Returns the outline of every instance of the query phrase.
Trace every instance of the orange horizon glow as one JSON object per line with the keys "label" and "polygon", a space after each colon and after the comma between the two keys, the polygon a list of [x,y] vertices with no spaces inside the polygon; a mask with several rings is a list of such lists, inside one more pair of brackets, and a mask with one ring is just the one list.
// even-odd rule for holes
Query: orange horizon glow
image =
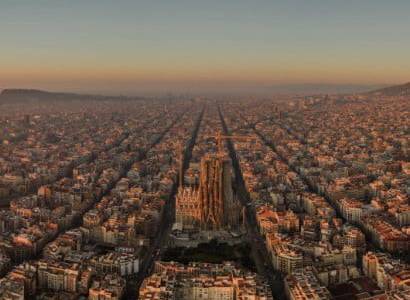
{"label": "orange horizon glow", "polygon": [[38,5],[24,0],[18,3],[0,4],[0,31],[2,47],[0,58],[0,88],[15,87],[34,87],[62,89],[95,90],[102,88],[118,93],[123,88],[129,91],[135,86],[182,90],[195,86],[227,86],[240,87],[244,85],[263,86],[286,84],[331,84],[370,85],[397,84],[410,81],[410,62],[408,58],[410,25],[407,13],[410,8],[410,1],[395,5],[367,0],[348,4],[344,2],[331,3],[315,0],[310,4],[294,4],[277,1],[261,2],[258,6],[242,0],[231,3],[174,3],[163,1],[125,1],[122,5],[108,2],[75,3],[63,0],[64,5],[49,1]]}

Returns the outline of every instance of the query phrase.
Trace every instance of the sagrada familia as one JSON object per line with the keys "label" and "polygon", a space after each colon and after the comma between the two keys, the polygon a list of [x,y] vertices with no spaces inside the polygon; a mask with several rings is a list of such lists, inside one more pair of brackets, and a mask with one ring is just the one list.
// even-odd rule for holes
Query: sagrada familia
{"label": "sagrada familia", "polygon": [[241,213],[242,209],[240,203],[235,198],[232,186],[232,164],[229,156],[219,153],[205,155],[201,160],[200,165],[199,184],[195,186],[185,187],[181,183],[176,198],[176,224],[185,231],[212,230],[226,230],[235,229],[240,225]]}

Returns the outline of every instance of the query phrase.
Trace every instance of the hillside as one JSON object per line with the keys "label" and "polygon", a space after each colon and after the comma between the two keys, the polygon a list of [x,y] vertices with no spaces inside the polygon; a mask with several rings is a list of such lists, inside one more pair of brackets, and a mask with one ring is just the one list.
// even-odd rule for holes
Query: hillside
{"label": "hillside", "polygon": [[70,93],[50,92],[41,90],[29,89],[4,89],[0,94],[0,103],[20,102],[39,101],[70,101],[79,100],[83,101],[96,100],[133,100],[139,98],[134,98],[122,96],[116,96],[112,97],[108,96],[94,95],[80,94]]}
{"label": "hillside", "polygon": [[410,82],[401,85],[397,85],[376,90],[370,92],[371,94],[375,94],[387,96],[410,96]]}

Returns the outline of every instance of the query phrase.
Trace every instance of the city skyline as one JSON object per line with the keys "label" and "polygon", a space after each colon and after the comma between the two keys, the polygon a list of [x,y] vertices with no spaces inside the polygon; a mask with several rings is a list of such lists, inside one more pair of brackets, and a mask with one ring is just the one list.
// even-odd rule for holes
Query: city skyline
{"label": "city skyline", "polygon": [[410,216],[409,85],[364,94],[262,97],[196,97],[189,100],[180,96],[122,99],[66,95],[28,91],[10,91],[1,97],[0,128],[0,300],[42,299],[103,299],[232,300],[247,299],[260,300],[341,299],[390,300],[407,299],[410,295]]}
{"label": "city skyline", "polygon": [[85,3],[66,1],[58,2],[44,0],[39,2],[19,1],[5,1],[0,4],[0,35],[2,39],[2,55],[0,59],[0,89],[17,87],[113,94],[131,94],[159,92],[259,92],[294,91],[291,85],[314,86],[317,91],[353,91],[375,86],[404,83],[410,80],[410,64],[406,58],[410,43],[405,37],[409,34],[410,22],[407,17],[410,5],[407,1],[331,1],[327,3],[320,1],[303,2],[297,1],[260,1],[250,3],[246,1],[203,2],[181,1],[122,1],[114,3],[107,1],[89,1]]}
{"label": "city skyline", "polygon": [[158,0],[70,0],[0,1],[0,300],[44,299],[49,300],[307,300],[410,300],[410,118],[409,1],[353,0],[287,0],[226,1]]}

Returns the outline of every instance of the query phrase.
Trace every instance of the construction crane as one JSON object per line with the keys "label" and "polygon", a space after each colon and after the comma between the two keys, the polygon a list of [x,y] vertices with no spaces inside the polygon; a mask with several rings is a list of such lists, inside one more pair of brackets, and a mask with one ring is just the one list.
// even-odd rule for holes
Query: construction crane
{"label": "construction crane", "polygon": [[205,136],[205,138],[214,138],[216,141],[217,149],[219,154],[223,153],[223,140],[232,139],[230,140],[245,141],[249,141],[256,140],[256,137],[250,136],[229,135],[224,135],[219,131],[214,135]]}

